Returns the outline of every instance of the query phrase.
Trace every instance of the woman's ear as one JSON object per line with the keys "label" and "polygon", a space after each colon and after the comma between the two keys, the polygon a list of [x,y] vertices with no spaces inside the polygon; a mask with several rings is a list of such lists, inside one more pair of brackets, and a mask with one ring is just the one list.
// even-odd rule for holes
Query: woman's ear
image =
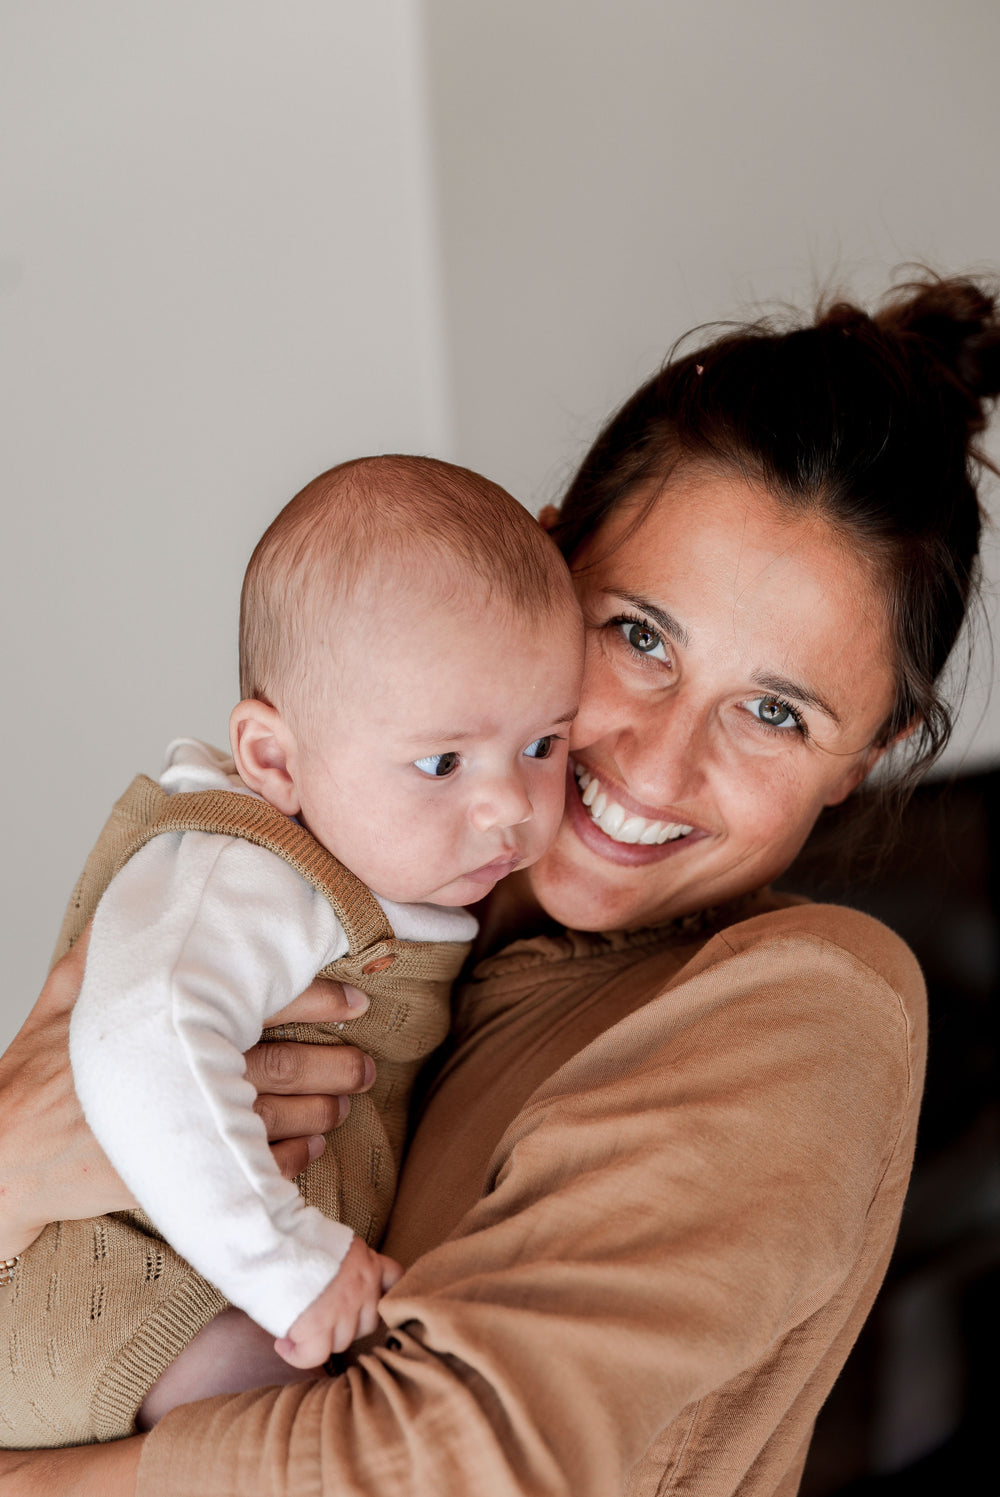
{"label": "woman's ear", "polygon": [[890,748],[903,741],[913,733],[919,724],[919,718],[914,718],[908,725],[897,733],[886,743],[872,746],[862,753],[831,792],[824,805],[829,807],[842,803],[868,776]]}
{"label": "woman's ear", "polygon": [[298,814],[301,807],[294,776],[297,753],[296,740],[279,712],[267,703],[256,699],[244,699],[234,708],[230,718],[230,741],[237,770],[244,783],[284,814],[291,816]]}
{"label": "woman's ear", "polygon": [[550,504],[544,506],[539,510],[537,518],[540,525],[546,532],[551,532],[559,520],[559,508],[554,505]]}
{"label": "woman's ear", "polygon": [[829,807],[841,804],[869,775],[886,751],[886,746],[870,748],[858,757],[833,788],[824,802],[824,806]]}

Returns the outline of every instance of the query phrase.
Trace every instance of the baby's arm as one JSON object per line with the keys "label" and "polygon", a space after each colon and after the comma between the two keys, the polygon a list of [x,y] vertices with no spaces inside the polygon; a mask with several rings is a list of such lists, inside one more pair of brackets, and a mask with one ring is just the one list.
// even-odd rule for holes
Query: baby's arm
{"label": "baby's arm", "polygon": [[70,1031],[74,1076],[87,1119],[124,1181],[177,1250],[271,1333],[280,1337],[329,1284],[354,1239],[349,1229],[307,1206],[274,1166],[244,1073],[243,1050],[258,1037],[262,1023],[306,986],[319,968],[343,949],[343,936],[329,905],[280,859],[243,841],[191,833],[157,838],[132,860],[112,884],[95,917],[86,975]]}

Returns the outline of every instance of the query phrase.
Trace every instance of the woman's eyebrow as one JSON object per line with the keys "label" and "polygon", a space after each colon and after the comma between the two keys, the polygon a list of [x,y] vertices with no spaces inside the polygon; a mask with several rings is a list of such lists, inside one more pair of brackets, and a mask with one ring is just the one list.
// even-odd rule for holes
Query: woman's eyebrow
{"label": "woman's eyebrow", "polygon": [[831,719],[838,728],[842,726],[840,718],[834,709],[816,692],[800,683],[795,682],[780,676],[757,672],[751,678],[754,684],[779,696],[791,697],[804,705],[815,708]]}
{"label": "woman's eyebrow", "polygon": [[687,647],[690,642],[689,635],[682,625],[668,613],[642,596],[615,589],[608,591],[605,595],[617,597],[632,604],[636,609],[649,617],[670,640],[683,647]]}

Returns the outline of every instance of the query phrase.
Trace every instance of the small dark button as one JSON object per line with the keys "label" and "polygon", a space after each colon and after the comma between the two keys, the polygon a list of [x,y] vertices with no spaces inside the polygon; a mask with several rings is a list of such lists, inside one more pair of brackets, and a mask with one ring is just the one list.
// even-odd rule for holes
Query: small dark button
{"label": "small dark button", "polygon": [[381,972],[386,970],[392,966],[396,960],[395,955],[389,954],[372,961],[366,964],[362,969],[363,975],[368,975]]}

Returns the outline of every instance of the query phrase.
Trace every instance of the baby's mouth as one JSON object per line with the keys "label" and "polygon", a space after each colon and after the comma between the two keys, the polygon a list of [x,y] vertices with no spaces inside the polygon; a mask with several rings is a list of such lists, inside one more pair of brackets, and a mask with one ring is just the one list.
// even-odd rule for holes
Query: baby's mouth
{"label": "baby's mouth", "polygon": [[612,840],[620,843],[646,845],[659,845],[685,837],[694,830],[693,826],[660,820],[651,820],[633,813],[616,802],[594,773],[574,763],[573,770],[580,792],[581,800],[591,820]]}

